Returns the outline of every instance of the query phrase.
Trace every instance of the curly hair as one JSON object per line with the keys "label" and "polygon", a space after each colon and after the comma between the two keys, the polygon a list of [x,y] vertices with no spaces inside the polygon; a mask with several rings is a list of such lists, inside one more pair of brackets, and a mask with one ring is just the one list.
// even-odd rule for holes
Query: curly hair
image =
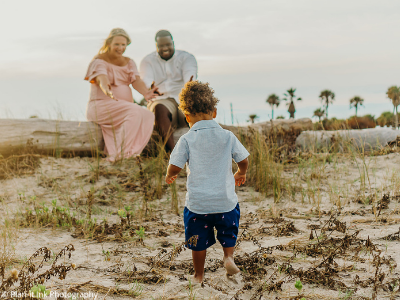
{"label": "curly hair", "polygon": [[198,113],[203,113],[208,114],[213,112],[216,106],[219,101],[214,95],[214,90],[210,87],[208,83],[203,83],[199,81],[190,81],[185,84],[179,95],[180,102],[179,109],[185,114],[190,114],[195,115]]}

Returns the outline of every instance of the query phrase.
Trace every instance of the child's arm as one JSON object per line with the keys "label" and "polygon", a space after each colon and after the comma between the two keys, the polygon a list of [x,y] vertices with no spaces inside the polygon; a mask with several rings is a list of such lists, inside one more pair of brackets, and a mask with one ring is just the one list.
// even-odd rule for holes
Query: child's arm
{"label": "child's arm", "polygon": [[247,158],[237,163],[238,167],[238,169],[236,173],[234,175],[235,181],[235,185],[238,186],[242,185],[245,183],[246,179],[246,174],[248,166],[249,163]]}
{"label": "child's arm", "polygon": [[174,165],[170,164],[169,165],[167,171],[166,177],[165,180],[167,184],[170,184],[174,182],[177,177],[177,176],[182,169]]}

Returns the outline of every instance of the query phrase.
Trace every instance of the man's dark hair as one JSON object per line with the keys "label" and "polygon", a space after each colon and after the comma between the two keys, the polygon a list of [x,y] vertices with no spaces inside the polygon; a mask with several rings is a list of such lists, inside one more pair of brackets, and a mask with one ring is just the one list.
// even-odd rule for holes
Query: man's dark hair
{"label": "man's dark hair", "polygon": [[156,33],[155,37],[155,41],[157,42],[157,38],[161,37],[165,37],[170,36],[173,41],[173,38],[170,32],[166,30],[160,30]]}

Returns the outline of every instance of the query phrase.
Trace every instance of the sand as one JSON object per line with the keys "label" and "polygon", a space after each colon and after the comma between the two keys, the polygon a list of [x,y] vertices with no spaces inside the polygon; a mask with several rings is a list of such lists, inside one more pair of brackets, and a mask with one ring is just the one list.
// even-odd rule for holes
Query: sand
{"label": "sand", "polygon": [[[99,180],[93,183],[89,181],[97,162],[90,158],[41,158],[41,166],[34,174],[2,180],[0,194],[3,229],[9,236],[6,246],[12,258],[6,273],[12,268],[21,269],[24,262],[39,248],[47,246],[54,254],[71,243],[74,247],[71,258],[60,258],[65,265],[75,264],[76,268],[68,271],[64,281],[54,277],[44,282],[46,289],[54,293],[47,299],[55,299],[54,292],[89,293],[87,299],[298,299],[299,294],[306,299],[351,299],[372,299],[374,292],[373,283],[363,287],[356,279],[363,281],[374,277],[376,268],[373,262],[374,253],[400,263],[399,240],[389,241],[382,238],[399,230],[400,206],[396,196],[400,195],[399,152],[386,155],[353,159],[348,155],[337,155],[331,163],[312,165],[293,164],[285,167],[283,175],[292,186],[293,193],[284,193],[276,204],[271,194],[259,194],[250,186],[236,187],[241,209],[240,239],[234,256],[242,272],[230,278],[226,276],[222,261],[223,251],[218,243],[208,250],[206,264],[205,280],[203,285],[192,285],[187,279],[192,272],[191,252],[179,247],[184,241],[184,234],[182,214],[185,194],[185,179],[182,175],[177,180],[180,215],[171,212],[171,191],[167,188],[161,198],[148,202],[148,217],[143,217],[142,194],[141,188],[121,188],[123,176],[129,175],[129,168],[124,169],[124,174],[100,175]],[[44,204],[51,209],[54,199],[60,207],[67,207],[79,217],[84,218],[87,211],[87,194],[91,189],[94,193],[92,217],[99,224],[106,219],[109,225],[121,223],[117,211],[129,204],[135,211],[132,221],[135,228],[144,227],[144,237],[143,242],[134,229],[132,236],[125,232],[121,238],[112,233],[99,240],[77,235],[74,228],[38,224],[27,227],[17,224],[26,210]],[[300,277],[287,272],[287,261],[294,270],[309,270],[322,262],[327,256],[321,255],[313,256],[298,252],[294,258],[295,249],[311,243],[318,244],[318,239],[310,240],[311,226],[317,227],[313,234],[323,238],[321,229],[331,217],[345,224],[346,231],[325,231],[327,238],[343,239],[346,234],[356,236],[363,246],[357,254],[350,250],[334,257],[332,263],[338,271],[328,280],[336,284],[308,283],[303,279],[303,288],[300,292],[293,286]],[[378,270],[386,274],[381,285],[377,284],[377,299],[398,298],[398,285],[394,285],[394,293],[386,288],[392,280],[400,279],[398,267],[392,263],[392,268],[385,264]],[[391,198],[388,207],[380,210],[376,203],[387,192]],[[171,260],[162,258],[163,265],[153,265],[162,256],[170,253],[175,249],[183,250]],[[100,161],[101,169],[117,168],[106,161]],[[366,244],[368,239],[375,245],[376,251],[369,252]],[[281,280],[280,288],[266,291]],[[325,254],[336,250],[333,245]],[[240,265],[238,261],[244,261],[247,265]],[[368,198],[376,201],[370,204]],[[43,269],[49,268],[49,262]]]}

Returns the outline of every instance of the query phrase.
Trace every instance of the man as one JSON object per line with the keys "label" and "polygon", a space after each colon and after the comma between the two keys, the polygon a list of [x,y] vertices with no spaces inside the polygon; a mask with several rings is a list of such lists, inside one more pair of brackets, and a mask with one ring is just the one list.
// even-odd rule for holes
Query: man
{"label": "man", "polygon": [[187,52],[175,49],[173,38],[170,32],[166,30],[159,30],[155,37],[157,51],[146,56],[142,61],[140,65],[140,69],[141,77],[149,89],[153,82],[158,88],[160,95],[148,103],[148,109],[155,113],[155,122],[158,129],[166,144],[167,149],[172,151],[175,145],[172,133],[177,127],[187,126],[183,113],[178,109],[179,93],[187,81],[193,80],[197,79],[197,63],[195,57],[191,54]]}

